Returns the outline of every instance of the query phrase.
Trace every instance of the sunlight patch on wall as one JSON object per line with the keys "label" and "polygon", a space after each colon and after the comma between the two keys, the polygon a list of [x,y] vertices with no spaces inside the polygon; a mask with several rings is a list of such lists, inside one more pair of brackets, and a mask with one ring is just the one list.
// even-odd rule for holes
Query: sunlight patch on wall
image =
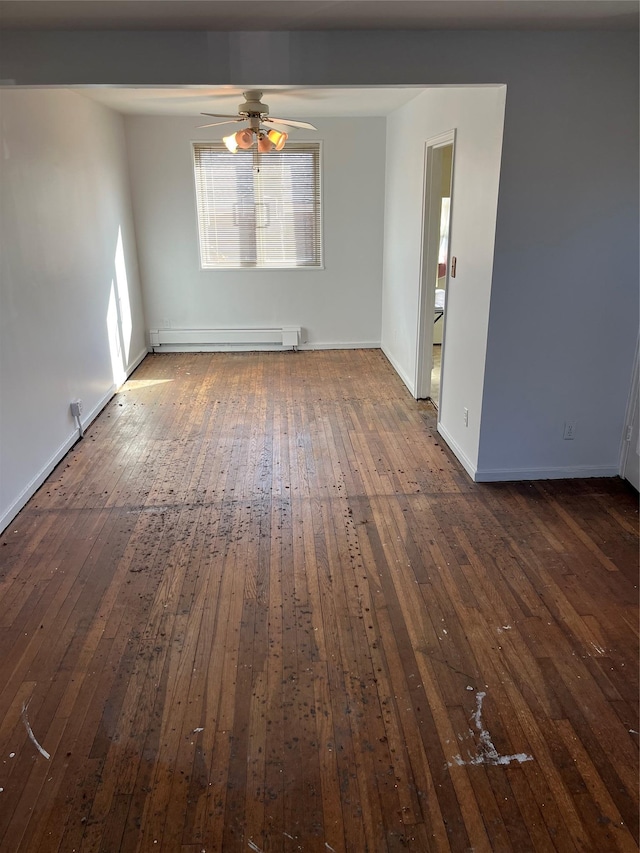
{"label": "sunlight patch on wall", "polygon": [[121,230],[119,227],[115,258],[115,274],[118,302],[120,330],[124,349],[124,364],[127,365],[129,358],[132,334],[132,320],[129,290]]}

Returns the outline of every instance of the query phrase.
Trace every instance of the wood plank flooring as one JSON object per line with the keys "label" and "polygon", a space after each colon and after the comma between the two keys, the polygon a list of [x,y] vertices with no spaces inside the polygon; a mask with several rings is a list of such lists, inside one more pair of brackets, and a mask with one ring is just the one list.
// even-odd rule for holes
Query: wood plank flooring
{"label": "wood plank flooring", "polygon": [[436,433],[431,406],[414,402],[379,350],[290,353],[150,355],[0,539],[0,850],[5,851],[232,853],[239,851],[348,851],[637,851],[638,847],[638,496],[620,479],[481,485],[472,484]]}

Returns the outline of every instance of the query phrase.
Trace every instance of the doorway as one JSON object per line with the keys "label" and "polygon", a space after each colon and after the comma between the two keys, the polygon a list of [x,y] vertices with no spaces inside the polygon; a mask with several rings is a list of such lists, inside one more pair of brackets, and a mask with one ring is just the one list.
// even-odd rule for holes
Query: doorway
{"label": "doorway", "polygon": [[430,399],[438,409],[442,394],[442,375],[444,359],[447,290],[449,278],[451,205],[453,174],[455,131],[450,132],[426,142],[422,260],[417,362],[416,395],[417,399]]}

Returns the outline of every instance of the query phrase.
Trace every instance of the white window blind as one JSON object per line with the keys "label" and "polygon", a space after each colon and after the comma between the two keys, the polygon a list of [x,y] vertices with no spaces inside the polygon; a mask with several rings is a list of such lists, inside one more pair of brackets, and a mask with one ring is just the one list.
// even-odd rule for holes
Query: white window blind
{"label": "white window blind", "polygon": [[194,163],[201,265],[203,269],[226,268],[316,268],[322,267],[320,165],[320,145],[316,143],[288,143],[285,149],[262,154],[252,149],[230,153],[223,143],[194,143]]}

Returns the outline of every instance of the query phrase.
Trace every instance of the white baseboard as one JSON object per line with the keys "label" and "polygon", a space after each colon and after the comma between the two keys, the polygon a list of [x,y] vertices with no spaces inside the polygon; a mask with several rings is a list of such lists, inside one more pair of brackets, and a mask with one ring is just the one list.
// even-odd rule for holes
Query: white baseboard
{"label": "white baseboard", "polygon": [[381,350],[393,368],[406,386],[413,397],[415,398],[415,387],[414,383],[407,375],[395,359],[384,346],[380,346]]}
{"label": "white baseboard", "polygon": [[466,455],[462,449],[443,426],[439,423],[437,426],[437,431],[444,439],[447,444],[472,480],[477,481],[477,471],[476,467]]}
{"label": "white baseboard", "polygon": [[[28,484],[0,518],[0,533],[6,528],[35,493],[50,474],[78,440],[78,433],[76,429],[58,448],[44,466]],[[82,420],[83,430],[89,425],[112,398],[117,388],[113,384],[107,393]]]}
{"label": "white baseboard", "polygon": [[497,482],[551,479],[595,478],[605,478],[618,476],[619,472],[617,464],[607,466],[578,466],[543,468],[517,469],[478,469],[474,478],[476,482]]}
{"label": "white baseboard", "polygon": [[59,463],[78,440],[77,432],[74,432],[56,451],[51,458],[18,496],[14,502],[10,505],[0,518],[0,534],[8,526],[53,470]]}
{"label": "white baseboard", "polygon": [[380,349],[380,341],[372,342],[366,342],[331,342],[327,343],[317,342],[307,342],[299,346],[298,349],[303,350],[332,350],[355,349]]}
{"label": "white baseboard", "polygon": [[[0,517],[0,533],[4,531],[39,488],[50,474],[78,440],[78,433],[75,428],[64,442],[60,445],[48,461],[27,485],[13,502]],[[113,397],[117,389],[115,384],[110,387],[106,393],[81,420],[84,431],[91,424]],[[133,361],[127,371],[127,377],[136,369],[148,353],[146,347]]]}
{"label": "white baseboard", "polygon": [[487,482],[501,482],[555,479],[590,478],[598,477],[602,478],[618,476],[618,469],[616,465],[600,466],[575,466],[544,468],[503,469],[486,469],[478,468],[470,461],[461,448],[442,425],[438,424],[438,431],[473,481],[478,483]]}
{"label": "white baseboard", "polygon": [[128,367],[126,372],[127,378],[132,374],[151,351],[150,349],[145,346],[135,358]]}

